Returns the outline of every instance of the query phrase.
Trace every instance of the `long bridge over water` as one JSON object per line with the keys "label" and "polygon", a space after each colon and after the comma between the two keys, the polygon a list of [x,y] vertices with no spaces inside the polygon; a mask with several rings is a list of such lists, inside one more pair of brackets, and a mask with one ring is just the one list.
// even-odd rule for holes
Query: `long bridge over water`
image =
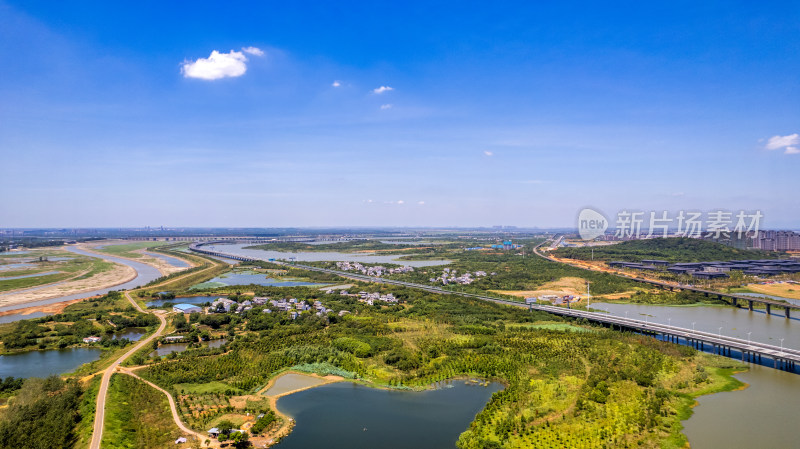
{"label": "long bridge over water", "polygon": [[[587,320],[617,329],[637,332],[671,342],[690,345],[702,351],[708,347],[712,352],[731,357],[739,357],[744,361],[760,363],[763,357],[772,360],[774,368],[795,372],[796,365],[800,360],[800,350],[793,349],[716,334],[668,325],[615,316],[607,313],[592,312],[546,305],[528,304],[479,294],[447,290],[440,287],[382,278],[368,276],[361,274],[299,264],[290,264],[280,261],[272,262],[312,271],[328,273],[355,280],[401,286],[441,294],[450,294],[517,307],[527,308],[531,310],[538,310],[562,316]],[[203,249],[201,244],[192,244],[189,249],[200,253],[242,261],[261,262],[265,260]]]}

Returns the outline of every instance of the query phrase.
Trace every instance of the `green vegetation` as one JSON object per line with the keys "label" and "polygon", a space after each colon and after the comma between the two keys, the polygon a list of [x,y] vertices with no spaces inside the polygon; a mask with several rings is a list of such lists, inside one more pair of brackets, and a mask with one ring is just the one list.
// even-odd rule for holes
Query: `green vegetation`
{"label": "green vegetation", "polygon": [[54,271],[54,274],[16,279],[0,280],[0,292],[22,289],[58,282],[73,278],[77,280],[85,279],[100,273],[113,269],[114,264],[97,258],[76,255],[72,253],[54,252],[55,256],[60,257],[69,256],[69,260],[57,261],[47,260],[46,256],[42,256],[42,260],[36,260],[29,262],[35,266],[29,269],[3,272],[1,277],[14,277]]}
{"label": "green vegetation", "polygon": [[[293,321],[284,313],[263,314],[258,307],[221,326],[235,337],[225,353],[186,352],[143,369],[141,375],[177,393],[183,418],[197,428],[245,414],[239,399],[260,390],[273,375],[289,368],[325,374],[341,374],[391,388],[423,388],[437,381],[460,376],[475,376],[501,380],[507,387],[496,394],[458,441],[461,448],[508,447],[577,447],[581,445],[615,447],[651,447],[669,439],[685,405],[685,398],[707,388],[717,388],[724,378],[698,374],[708,360],[717,358],[698,354],[695,350],[632,334],[622,334],[599,327],[570,324],[546,314],[472,300],[374,284],[358,286],[366,290],[392,292],[403,304],[370,306],[349,297],[298,288],[290,294],[300,299],[319,300],[333,311],[321,318],[306,311]],[[256,293],[276,295],[280,290],[265,288]],[[594,332],[564,332],[572,327]],[[336,310],[347,310],[352,313],[339,317]],[[739,365],[725,360],[729,369]]]}
{"label": "green vegetation", "polygon": [[169,242],[161,241],[139,241],[141,242],[136,242],[120,244],[111,244],[103,245],[93,250],[95,251],[111,255],[129,258],[140,258],[144,256],[136,251],[144,249],[150,249],[170,244]]}
{"label": "green vegetation", "polygon": [[149,449],[162,448],[173,442],[180,432],[173,421],[168,401],[164,394],[141,381],[131,376],[116,374],[111,379],[109,387],[102,445],[103,448],[134,448]]}
{"label": "green vegetation", "polygon": [[74,380],[65,381],[56,376],[52,376],[45,379],[34,378],[26,380],[22,388],[7,408],[0,410],[0,448],[31,449],[72,447],[76,440],[75,427],[83,418],[79,410],[83,388]]}
{"label": "green vegetation", "polygon": [[62,313],[45,317],[14,322],[0,325],[0,339],[3,343],[2,352],[16,352],[37,349],[60,349],[83,345],[83,338],[93,335],[101,337],[100,346],[104,348],[119,348],[131,343],[125,339],[113,339],[112,335],[116,332],[129,328],[144,328],[157,326],[159,322],[155,316],[136,311],[119,292],[111,292],[107,295],[67,306]]}
{"label": "green vegetation", "polygon": [[711,241],[688,238],[656,238],[644,240],[633,240],[605,246],[560,248],[553,253],[556,257],[583,260],[591,260],[594,252],[594,260],[640,262],[644,259],[650,259],[665,260],[671,262],[687,262],[718,261],[775,258],[781,255],[774,252],[755,250],[742,250]]}
{"label": "green vegetation", "polygon": [[687,291],[674,292],[666,291],[647,292],[643,291],[638,291],[629,297],[617,300],[611,299],[603,299],[603,301],[613,303],[618,302],[638,304],[659,305],[729,305],[727,301],[718,299],[716,296],[705,297],[704,294]]}

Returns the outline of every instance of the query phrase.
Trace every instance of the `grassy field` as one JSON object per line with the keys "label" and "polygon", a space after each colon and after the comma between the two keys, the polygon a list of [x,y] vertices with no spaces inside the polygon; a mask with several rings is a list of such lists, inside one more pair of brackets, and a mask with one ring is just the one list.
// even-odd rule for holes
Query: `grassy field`
{"label": "grassy field", "polygon": [[92,377],[86,384],[79,408],[80,414],[83,418],[78,424],[75,431],[76,437],[75,449],[88,449],[93,431],[93,419],[95,415],[97,395],[99,391],[102,375],[99,374]]}
{"label": "grassy field", "polygon": [[167,398],[163,394],[139,380],[130,376],[119,374],[115,374],[111,379],[108,394],[102,444],[102,448],[123,448],[152,449],[168,447],[181,433],[173,422]]}
{"label": "grassy field", "polygon": [[118,244],[110,244],[94,249],[95,251],[111,255],[129,258],[141,258],[143,255],[134,251],[145,249],[149,249],[172,244],[170,242],[162,241],[143,241],[141,242],[137,242]]}
{"label": "grassy field", "polygon": [[[166,363],[158,363],[142,370],[141,375],[177,393],[186,419],[199,430],[224,418],[242,420],[246,415],[246,400],[276,373],[295,366],[338,368],[373,386],[420,389],[441,380],[464,376],[501,380],[507,387],[495,395],[459,440],[460,448],[657,447],[668,441],[681,439],[679,416],[696,394],[730,388],[729,371],[742,367],[737,362],[643,336],[619,333],[600,327],[582,325],[543,314],[483,302],[430,294],[415,290],[371,284],[356,288],[392,292],[404,301],[404,305],[370,306],[339,295],[329,295],[309,289],[294,289],[290,294],[302,300],[316,298],[335,311],[345,309],[352,313],[326,322],[307,312],[292,322],[280,314],[262,314],[259,307],[219,328],[236,335],[227,353],[211,354],[207,352],[183,353]],[[265,288],[261,293],[274,296],[277,290]]]}
{"label": "grassy field", "polygon": [[61,281],[72,278],[76,280],[85,279],[103,272],[113,269],[114,264],[100,259],[76,255],[72,253],[64,253],[70,255],[70,259],[62,261],[35,261],[30,263],[36,265],[30,269],[9,271],[0,273],[0,277],[12,277],[54,271],[58,273],[19,279],[0,280],[0,292],[29,288]]}

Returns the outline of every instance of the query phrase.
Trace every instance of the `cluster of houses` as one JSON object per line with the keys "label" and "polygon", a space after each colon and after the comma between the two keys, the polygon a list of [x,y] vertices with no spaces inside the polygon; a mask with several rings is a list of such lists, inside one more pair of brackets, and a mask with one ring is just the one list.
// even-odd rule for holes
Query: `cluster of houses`
{"label": "cluster of houses", "polygon": [[[242,313],[253,309],[253,306],[269,305],[271,307],[263,309],[262,313],[272,313],[273,311],[288,312],[292,320],[297,318],[302,311],[312,311],[318,316],[325,317],[331,310],[327,308],[317,299],[311,304],[303,300],[299,300],[295,298],[288,298],[275,300],[268,297],[255,297],[251,300],[245,300],[240,303],[231,299],[219,297],[206,309],[205,314],[222,313]],[[359,296],[359,299],[372,305],[374,300],[380,300],[388,302],[397,302],[396,298],[391,294],[382,295],[375,293],[360,292],[359,295],[349,295],[346,290],[341,290],[339,294],[351,296]],[[203,309],[199,306],[188,304],[178,304],[172,307],[175,312],[182,313],[202,313]],[[88,343],[99,341],[100,337],[87,337],[84,341]],[[342,316],[351,312],[342,309],[337,315]],[[88,339],[98,339],[95,341]]]}
{"label": "cluster of houses", "polygon": [[336,262],[336,267],[342,271],[356,271],[369,276],[380,277],[386,274],[399,274],[413,272],[414,268],[409,266],[405,266],[394,268],[388,268],[379,265],[375,266],[365,266],[357,262]]}
{"label": "cluster of houses", "polygon": [[787,273],[800,273],[800,261],[789,259],[766,259],[764,260],[739,260],[724,262],[719,261],[703,262],[672,263],[661,260],[644,260],[640,263],[617,261],[607,263],[611,267],[616,267],[649,271],[665,270],[675,274],[686,274],[699,279],[706,279],[725,278],[729,277],[728,272],[735,270],[741,271],[745,274],[759,276]]}
{"label": "cluster of houses", "polygon": [[373,305],[375,301],[382,301],[390,303],[397,303],[398,301],[396,297],[394,297],[392,293],[388,293],[383,295],[379,293],[370,293],[362,291],[358,293],[359,301],[369,304],[367,305]]}
{"label": "cluster of houses", "polygon": [[[456,269],[444,268],[442,276],[428,279],[431,283],[441,283],[445,285],[452,283],[464,285],[469,285],[477,278],[487,276],[487,273],[483,271],[477,271],[473,273],[469,272],[465,272],[459,276]],[[492,273],[493,276],[496,273]]]}
{"label": "cluster of houses", "polygon": [[[303,300],[298,301],[296,298],[287,298],[289,299],[269,300],[269,304],[278,311],[285,312],[289,312],[291,319],[296,319],[302,311],[315,310],[316,315],[321,317],[326,316],[329,311],[319,300],[314,301],[311,305]],[[263,310],[263,313],[272,313],[272,309],[267,308]],[[340,312],[339,315],[341,316],[344,314]]]}

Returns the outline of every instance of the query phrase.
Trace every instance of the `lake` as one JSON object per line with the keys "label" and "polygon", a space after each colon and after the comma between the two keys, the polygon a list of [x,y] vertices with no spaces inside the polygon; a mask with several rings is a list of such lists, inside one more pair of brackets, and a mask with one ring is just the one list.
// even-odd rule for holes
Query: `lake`
{"label": "lake", "polygon": [[73,371],[85,363],[99,359],[102,350],[98,348],[75,348],[69,349],[23,352],[25,353],[9,354],[0,356],[0,377],[46,377],[53,374],[61,374]]}
{"label": "lake", "polygon": [[413,261],[397,260],[403,255],[376,255],[356,253],[326,252],[284,252],[267,250],[249,249],[243,248],[254,244],[219,244],[215,245],[205,245],[202,249],[252,258],[266,261],[271,258],[288,260],[293,257],[298,262],[327,261],[347,261],[374,264],[396,264],[416,267],[446,265],[452,262],[447,260],[435,260]]}
{"label": "lake", "polygon": [[342,382],[320,386],[288,395],[278,399],[277,406],[280,411],[294,418],[297,424],[291,433],[276,446],[281,449],[301,449],[319,447],[331,449],[371,448],[392,449],[431,449],[454,448],[459,435],[468,428],[475,416],[483,409],[493,393],[502,389],[502,385],[493,382],[487,387],[465,385],[464,380],[454,380],[437,389],[418,392],[375,389],[349,382]]}

